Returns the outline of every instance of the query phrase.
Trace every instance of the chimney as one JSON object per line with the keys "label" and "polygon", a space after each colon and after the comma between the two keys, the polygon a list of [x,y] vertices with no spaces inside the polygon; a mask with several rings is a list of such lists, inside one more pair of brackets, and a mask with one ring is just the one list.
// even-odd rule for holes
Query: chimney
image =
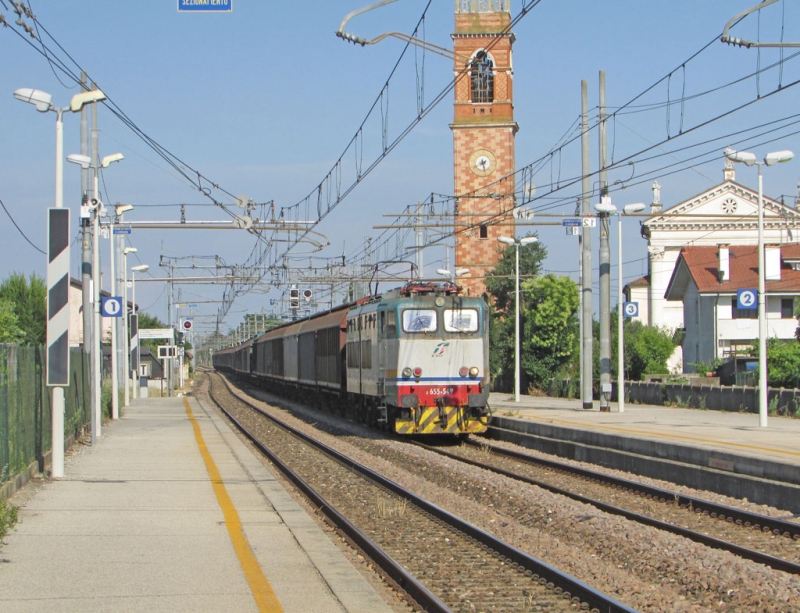
{"label": "chimney", "polygon": [[770,281],[777,280],[777,281],[781,280],[781,260],[780,245],[765,245],[765,280]]}
{"label": "chimney", "polygon": [[730,272],[729,249],[729,245],[719,245],[718,252],[718,279],[720,283],[727,281],[730,281]]}

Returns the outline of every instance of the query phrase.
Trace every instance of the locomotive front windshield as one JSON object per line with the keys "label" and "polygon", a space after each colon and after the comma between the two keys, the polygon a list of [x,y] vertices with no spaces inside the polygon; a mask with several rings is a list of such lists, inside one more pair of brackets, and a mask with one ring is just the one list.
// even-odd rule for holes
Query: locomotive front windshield
{"label": "locomotive front windshield", "polygon": [[[432,333],[439,331],[439,314],[437,310],[431,309],[404,309],[402,313],[402,323],[403,331],[407,333]],[[445,309],[441,312],[444,331],[448,333],[476,333],[479,329],[479,314],[477,309]]]}
{"label": "locomotive front windshield", "polygon": [[444,327],[446,332],[478,332],[478,312],[474,309],[446,309],[444,312]]}
{"label": "locomotive front windshield", "polygon": [[407,309],[402,312],[403,331],[408,332],[435,332],[437,329],[437,311],[430,309]]}

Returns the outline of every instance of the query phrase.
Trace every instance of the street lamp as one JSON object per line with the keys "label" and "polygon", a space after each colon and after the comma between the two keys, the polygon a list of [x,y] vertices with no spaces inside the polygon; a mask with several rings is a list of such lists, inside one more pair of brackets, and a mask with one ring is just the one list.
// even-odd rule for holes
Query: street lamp
{"label": "street lamp", "polygon": [[513,238],[504,236],[497,237],[497,240],[505,244],[515,246],[516,265],[515,282],[515,307],[516,311],[515,318],[515,396],[514,401],[519,403],[520,397],[520,293],[519,254],[519,247],[536,242],[538,238],[534,236],[522,238],[518,241]]}
{"label": "street lamp", "polygon": [[[63,125],[62,116],[64,111],[79,112],[84,105],[105,99],[105,95],[99,90],[91,90],[73,96],[69,107],[60,108],[52,106],[52,96],[45,92],[30,88],[19,88],[14,93],[14,97],[19,100],[33,104],[39,112],[54,111],[56,115],[55,204],[55,208],[63,208]],[[53,386],[51,405],[51,475],[55,478],[64,477],[64,415],[65,407],[64,386]],[[56,280],[48,277],[47,282],[48,288],[52,287]],[[48,334],[48,347],[50,344],[51,328]],[[48,328],[52,327],[48,317]],[[69,325],[67,317],[67,328]]]}
{"label": "street lamp", "polygon": [[128,316],[127,283],[127,255],[139,251],[134,247],[126,247],[123,251],[123,307],[124,311],[123,324],[123,339],[124,343],[123,370],[124,392],[124,407],[129,406],[130,398],[130,391],[129,380],[131,379],[130,372],[129,356],[130,352],[130,341],[128,329]]}
{"label": "street lamp", "polygon": [[[620,413],[624,412],[625,381],[624,368],[624,325],[623,294],[622,290],[623,286],[622,232],[622,216],[615,205],[611,203],[609,199],[605,199],[594,207],[600,213],[617,216],[618,224],[618,409]],[[642,203],[633,203],[624,206],[622,211],[625,215],[629,215],[641,212],[647,207]]]}
{"label": "street lamp", "polygon": [[89,156],[80,154],[68,154],[67,161],[78,165],[84,169],[92,168],[94,185],[93,192],[95,196],[90,203],[93,210],[92,243],[92,280],[93,322],[92,349],[91,353],[92,359],[92,444],[96,444],[96,437],[100,436],[102,432],[101,391],[102,357],[102,332],[100,312],[100,295],[101,289],[99,245],[99,219],[104,205],[99,198],[99,167],[106,168],[112,163],[125,159],[121,153],[116,153],[103,157],[99,166],[92,165],[92,161]]}
{"label": "street lamp", "polygon": [[765,268],[763,226],[763,188],[762,167],[790,161],[794,156],[793,151],[785,150],[768,153],[762,161],[758,161],[757,157],[754,153],[742,151],[735,151],[730,148],[725,148],[724,155],[731,161],[745,164],[749,166],[758,165],[758,171],[758,305],[759,351],[759,427],[767,427],[768,421],[767,353],[766,346],[767,329],[766,308]]}
{"label": "street lamp", "polygon": [[442,276],[450,278],[451,283],[455,284],[457,277],[462,276],[469,273],[471,271],[467,268],[460,268],[452,272],[448,269],[437,269],[437,273]]}
{"label": "street lamp", "polygon": [[[146,273],[149,269],[149,265],[145,264],[143,264],[131,267],[132,275],[132,301],[134,314],[136,310],[135,293],[135,272]],[[136,397],[139,392],[137,389],[139,377],[138,376],[138,366],[140,362],[140,344],[137,340],[136,357],[137,368],[133,377],[134,397]],[[132,351],[130,347],[128,351]]]}
{"label": "street lamp", "polygon": [[[111,363],[112,385],[112,419],[119,419],[119,406],[118,393],[119,377],[118,366],[119,362],[117,353],[118,351],[118,319],[113,317],[111,325]],[[115,261],[116,240],[114,232],[115,224],[116,220],[124,213],[133,209],[133,205],[115,205],[115,215],[110,224],[110,231],[109,235],[110,245],[110,256],[109,263],[111,280],[110,287],[110,293],[113,298],[117,296]],[[125,314],[123,304],[123,319]]]}

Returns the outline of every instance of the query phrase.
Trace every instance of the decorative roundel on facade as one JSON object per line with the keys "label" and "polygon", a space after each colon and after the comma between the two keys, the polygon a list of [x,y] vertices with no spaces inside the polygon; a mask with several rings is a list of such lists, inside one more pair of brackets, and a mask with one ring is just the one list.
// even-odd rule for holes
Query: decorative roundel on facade
{"label": "decorative roundel on facade", "polygon": [[728,214],[732,214],[736,211],[737,207],[737,202],[732,198],[728,198],[722,202],[722,209],[724,213]]}

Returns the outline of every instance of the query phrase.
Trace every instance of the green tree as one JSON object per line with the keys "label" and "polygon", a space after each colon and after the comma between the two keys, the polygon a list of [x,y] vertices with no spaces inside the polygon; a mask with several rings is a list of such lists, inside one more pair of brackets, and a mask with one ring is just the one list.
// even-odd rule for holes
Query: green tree
{"label": "green tree", "polygon": [[17,316],[14,311],[14,305],[10,300],[0,299],[0,343],[8,343],[19,344],[23,342],[25,338],[25,333],[19,325]]}
{"label": "green tree", "polygon": [[[486,288],[492,299],[496,312],[503,314],[510,310],[513,316],[516,273],[516,259],[515,246],[511,245],[503,248],[499,262],[486,277]],[[541,265],[547,255],[546,247],[536,242],[519,247],[520,265],[520,284],[539,275],[541,270]]]}
{"label": "green tree", "polygon": [[[516,255],[514,246],[508,246],[503,249],[498,265],[487,275],[486,285],[491,313],[490,338],[490,367],[495,388],[499,390],[512,390],[514,377],[515,309]],[[520,263],[520,284],[540,274],[541,264],[547,254],[546,248],[538,242],[519,247]],[[520,330],[524,329],[525,300],[526,296],[522,294]]]}
{"label": "green tree", "polygon": [[643,325],[640,321],[630,321],[624,324],[625,366],[627,373],[627,378],[631,380],[640,380],[643,374],[664,374],[669,372],[667,362],[676,347],[673,334],[666,330],[656,327]]}
{"label": "green tree", "polygon": [[46,334],[47,316],[46,305],[47,289],[44,279],[34,273],[28,279],[21,273],[14,273],[0,284],[0,299],[7,300],[13,304],[13,311],[17,318],[17,324],[24,333],[24,343],[29,344],[38,344],[42,345],[46,343]]}
{"label": "green tree", "polygon": [[555,376],[566,376],[570,374],[570,366],[575,364],[573,357],[579,354],[579,323],[577,317],[579,297],[577,284],[568,277],[550,274],[527,281],[522,285],[525,303],[525,323],[522,336],[521,369],[524,374],[521,378],[526,390],[529,386],[539,389],[546,389],[551,378]]}
{"label": "green tree", "polygon": [[[143,312],[138,312],[138,329],[158,329],[167,328],[166,324],[163,323],[156,317]],[[158,345],[173,344],[173,341],[166,339],[139,339],[140,346],[147,346],[153,348],[157,347]]]}
{"label": "green tree", "polygon": [[[800,344],[795,340],[783,340],[771,337],[767,342],[767,377],[769,387],[775,387],[796,388],[800,387]],[[758,356],[758,343],[754,343],[751,351],[754,356]]]}

